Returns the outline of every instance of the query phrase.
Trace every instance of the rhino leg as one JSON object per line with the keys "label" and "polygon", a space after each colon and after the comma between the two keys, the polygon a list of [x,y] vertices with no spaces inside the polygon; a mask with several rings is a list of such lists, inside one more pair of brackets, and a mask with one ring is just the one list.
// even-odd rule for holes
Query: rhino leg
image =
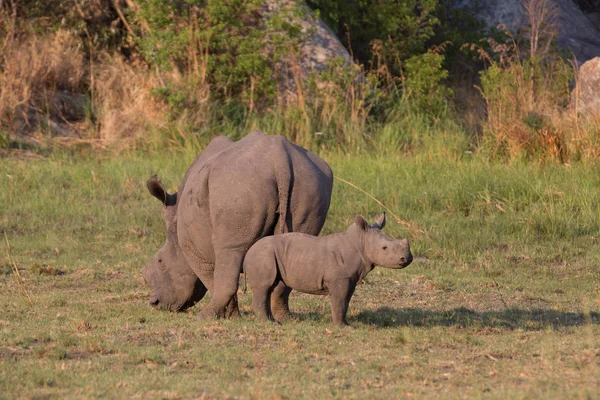
{"label": "rhino leg", "polygon": [[[200,280],[209,292],[213,293],[214,287],[214,264],[197,260],[199,267],[197,270],[197,275],[199,276]],[[224,317],[231,318],[237,318],[241,316],[238,306],[237,295],[234,295],[231,301],[228,303],[226,312]]]}
{"label": "rhino leg", "polygon": [[274,319],[278,321],[278,322],[282,322],[289,319],[291,316],[288,303],[290,292],[291,294],[292,289],[286,285],[282,280],[275,287],[272,292],[271,297],[271,309]]}
{"label": "rhino leg", "polygon": [[[219,252],[216,257],[212,287],[213,285],[212,297],[209,303],[200,313],[198,317],[202,319],[206,319],[223,318],[227,316],[226,311],[229,304],[233,303],[237,309],[237,298],[235,302],[232,301],[237,292],[239,281],[239,276],[242,270],[242,264],[244,253],[240,251],[226,249]],[[207,285],[210,291],[210,285]]]}
{"label": "rhino leg", "polygon": [[350,300],[354,291],[356,283],[349,279],[345,279],[331,283],[333,284],[328,285],[330,294],[332,316],[333,324],[337,326],[344,326],[349,324],[346,321],[346,316]]}
{"label": "rhino leg", "polygon": [[273,317],[269,305],[270,297],[271,295],[269,286],[259,286],[253,287],[252,300],[252,309],[256,315],[258,319],[265,321],[273,321]]}
{"label": "rhino leg", "polygon": [[212,293],[214,289],[214,281],[213,277],[214,271],[214,264],[209,263],[205,262],[198,262],[199,267],[195,271],[199,278],[206,287],[208,291]]}

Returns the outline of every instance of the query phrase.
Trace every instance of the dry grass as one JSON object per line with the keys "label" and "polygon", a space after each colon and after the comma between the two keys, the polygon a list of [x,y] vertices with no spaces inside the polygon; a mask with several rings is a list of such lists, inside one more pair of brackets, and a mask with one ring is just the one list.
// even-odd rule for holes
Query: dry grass
{"label": "dry grass", "polygon": [[[486,150],[498,155],[512,159],[524,157],[540,161],[547,160],[555,160],[561,162],[569,162],[581,159],[594,160],[600,156],[600,149],[598,145],[600,141],[600,116],[580,113],[577,106],[579,93],[575,90],[569,94],[568,88],[569,82],[565,78],[566,74],[576,75],[576,70],[558,60],[555,65],[561,65],[572,70],[557,78],[550,70],[541,71],[533,77],[530,68],[537,68],[514,59],[502,66],[498,64],[491,65],[497,74],[495,82],[484,82],[483,94],[487,104],[487,118],[484,125],[484,133]],[[551,84],[561,79],[565,86],[559,90]],[[557,90],[564,94],[561,99],[557,94]]]}
{"label": "dry grass", "polygon": [[405,220],[401,218],[396,214],[388,207],[378,199],[368,192],[349,181],[339,177],[340,176],[334,176],[334,179],[338,180],[346,184],[364,194],[374,201],[391,215],[397,223],[407,228],[413,237],[422,238],[425,231],[412,222]]}
{"label": "dry grass", "polygon": [[6,243],[6,249],[7,257],[8,261],[11,266],[14,273],[19,287],[27,299],[29,304],[32,305],[33,303],[29,294],[23,282],[23,280],[20,274],[19,269],[12,255],[12,251],[8,237],[5,230],[4,235]]}
{"label": "dry grass", "polygon": [[545,55],[549,53],[553,41],[556,37],[558,32],[557,21],[559,13],[557,5],[554,1],[542,0],[522,0],[521,3],[527,17],[530,48],[529,53],[531,57],[535,57],[539,54]]}
{"label": "dry grass", "polygon": [[40,140],[49,134],[59,136],[56,144],[69,145],[83,142],[105,147],[119,141],[118,147],[144,146],[143,140],[149,140],[148,132],[154,130],[168,131],[169,121],[167,105],[153,94],[153,89],[169,86],[182,91],[188,97],[187,102],[196,104],[179,117],[179,125],[201,126],[209,120],[208,91],[205,77],[206,65],[193,64],[185,76],[175,70],[171,72],[150,71],[143,63],[124,60],[122,56],[94,51],[93,44],[89,43],[92,53],[86,57],[83,44],[72,32],[60,30],[53,35],[41,37],[32,34],[23,36],[21,40],[8,40],[9,34],[2,44],[3,49],[2,68],[0,72],[0,127],[14,137],[26,135]]}
{"label": "dry grass", "polygon": [[[45,137],[48,133],[59,136],[54,143],[67,146],[86,143],[104,147],[117,143],[119,148],[144,146],[143,140],[149,140],[148,132],[154,130],[166,131],[169,121],[167,106],[152,93],[154,88],[170,86],[184,90],[187,96],[202,105],[192,108],[179,118],[182,125],[199,126],[209,120],[207,102],[208,90],[205,80],[200,77],[199,66],[195,65],[191,75],[183,76],[176,71],[168,73],[153,72],[140,63],[133,63],[116,54],[100,53],[91,58],[85,56],[81,41],[70,32],[59,30],[54,36],[41,38],[34,35],[27,36],[20,41],[5,41],[3,69],[0,73],[0,125],[12,136],[28,135],[39,139]],[[52,128],[61,124],[74,133],[60,138],[62,132]]]}
{"label": "dry grass", "polygon": [[102,141],[113,142],[119,140],[133,144],[130,140],[144,135],[149,127],[161,124],[164,119],[164,114],[157,106],[152,98],[151,91],[158,83],[154,75],[142,67],[137,68],[124,61],[120,56],[103,54],[96,69],[98,71],[94,78],[93,99],[94,113],[97,119],[94,137]]}
{"label": "dry grass", "polygon": [[0,124],[11,133],[29,133],[38,130],[43,118],[55,113],[58,118],[64,117],[57,96],[58,92],[84,93],[89,83],[86,63],[78,42],[70,32],[60,30],[52,37],[40,38],[34,35],[22,40],[14,40],[5,42],[3,68],[0,74]]}
{"label": "dry grass", "polygon": [[[389,66],[398,64],[400,59],[386,59],[381,42],[373,42],[373,60],[368,68],[349,67],[344,61],[333,60],[328,70],[312,75],[302,70],[300,56],[290,49],[278,72],[293,82],[288,88],[279,87],[271,107],[259,109],[258,104],[269,103],[255,97],[251,81],[248,97],[222,99],[219,103],[212,99],[209,84],[209,52],[195,17],[186,21],[191,37],[181,57],[181,66],[173,65],[169,71],[149,68],[134,55],[129,59],[95,49],[91,39],[84,43],[71,32],[62,30],[43,38],[31,34],[15,36],[15,16],[5,11],[0,15],[0,29],[8,33],[0,44],[3,50],[0,61],[0,146],[6,146],[5,136],[32,135],[39,139],[58,135],[53,144],[79,146],[83,143],[102,147],[131,148],[182,147],[200,145],[223,131],[238,137],[254,128],[285,135],[296,143],[310,148],[381,149],[408,149],[428,134],[424,130],[430,130],[431,118],[423,115],[424,123],[411,122],[404,114],[394,117],[395,110],[411,109],[414,98],[401,90],[405,77],[392,75]],[[537,161],[550,160],[569,162],[580,159],[595,160],[600,156],[600,119],[579,114],[577,90],[571,92],[570,85],[577,68],[572,64],[552,55],[549,47],[555,35],[555,10],[547,0],[526,0],[523,5],[529,16],[528,41],[525,47],[509,34],[507,42],[500,43],[490,40],[491,53],[480,52],[489,67],[481,85],[483,98],[472,96],[459,107],[468,110],[466,119],[471,131],[483,135],[482,148],[492,155],[514,160],[524,156]],[[477,126],[484,107],[486,111],[483,127]],[[465,91],[457,88],[457,96]],[[374,104],[380,108],[373,114]]]}
{"label": "dry grass", "polygon": [[481,58],[489,65],[482,77],[481,90],[487,106],[487,116],[484,126],[484,149],[495,155],[511,159],[517,159],[523,157],[540,161],[547,160],[569,162],[583,158],[589,160],[597,159],[600,154],[598,143],[600,139],[599,117],[581,114],[579,108],[579,90],[570,90],[573,79],[577,82],[577,63],[573,60],[565,60],[550,49],[556,34],[556,7],[549,0],[523,0],[523,6],[529,23],[524,29],[526,37],[527,49],[503,26],[507,40],[503,42],[487,39],[492,52],[479,51]]}

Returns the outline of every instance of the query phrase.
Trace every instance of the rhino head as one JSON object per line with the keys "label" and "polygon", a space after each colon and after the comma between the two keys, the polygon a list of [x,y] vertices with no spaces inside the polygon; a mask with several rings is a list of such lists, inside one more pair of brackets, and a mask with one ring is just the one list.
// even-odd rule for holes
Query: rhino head
{"label": "rhino head", "polygon": [[400,269],[409,265],[413,259],[410,249],[408,238],[397,240],[393,239],[381,232],[386,223],[386,217],[384,212],[373,225],[369,225],[365,219],[360,215],[356,215],[354,224],[361,230],[365,256],[376,265],[389,268]]}
{"label": "rhino head", "polygon": [[143,268],[142,275],[146,284],[150,286],[152,293],[149,303],[156,308],[174,311],[181,311],[193,305],[203,298],[206,292],[206,288],[190,268],[178,242],[177,233],[177,193],[171,194],[166,192],[156,176],[152,176],[147,182],[148,189],[152,195],[160,200],[164,204],[163,216],[167,229],[167,235],[165,243],[155,254],[152,261]]}

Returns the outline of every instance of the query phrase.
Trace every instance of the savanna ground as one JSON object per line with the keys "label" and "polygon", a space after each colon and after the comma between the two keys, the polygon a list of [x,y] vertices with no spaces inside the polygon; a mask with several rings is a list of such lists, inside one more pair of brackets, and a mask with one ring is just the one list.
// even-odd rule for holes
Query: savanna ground
{"label": "savanna ground", "polygon": [[[403,271],[376,268],[357,289],[349,311],[350,328],[333,328],[327,298],[294,293],[290,302],[296,319],[283,325],[258,323],[250,310],[251,290],[240,295],[242,319],[199,322],[194,316],[207,299],[184,313],[154,311],[147,303],[149,292],[139,272],[165,240],[160,204],[147,193],[144,181],[155,172],[170,190],[175,190],[194,155],[191,151],[175,153],[132,153],[109,157],[59,152],[47,158],[23,159],[16,157],[0,159],[0,228],[4,233],[0,262],[0,398],[412,398],[598,398],[600,391],[600,174],[593,164],[495,164],[475,155],[450,156],[441,145],[439,154],[373,156],[330,152],[322,154],[337,175],[370,192],[409,225],[403,224],[388,213],[387,233],[393,237],[410,237],[415,261]],[[323,234],[346,229],[357,212],[374,219],[382,207],[356,189],[336,180],[332,204]]]}

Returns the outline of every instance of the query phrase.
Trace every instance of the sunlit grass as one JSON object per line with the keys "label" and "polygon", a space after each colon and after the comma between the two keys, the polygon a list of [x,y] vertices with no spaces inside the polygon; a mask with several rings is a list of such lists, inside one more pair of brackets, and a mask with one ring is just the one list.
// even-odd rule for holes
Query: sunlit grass
{"label": "sunlit grass", "polygon": [[[96,397],[191,398],[395,398],[413,396],[423,398],[594,398],[598,392],[600,280],[600,176],[593,165],[494,164],[469,153],[448,157],[441,145],[439,151],[408,155],[390,154],[368,155],[322,154],[336,174],[370,193],[411,226],[401,225],[388,216],[387,234],[396,237],[409,236],[416,261],[402,272],[376,268],[357,289],[349,310],[350,329],[332,327],[328,298],[292,293],[291,306],[296,318],[283,325],[258,323],[249,309],[251,293],[239,294],[244,318],[233,321],[200,322],[193,317],[206,301],[184,313],[157,312],[146,304],[149,293],[139,272],[165,239],[160,203],[146,193],[145,180],[155,172],[170,190],[175,190],[194,155],[190,152],[174,153],[128,154],[107,158],[59,155],[37,160],[0,159],[0,230],[5,231],[32,305],[21,292],[4,243],[0,249],[0,398],[69,398]],[[331,208],[323,234],[345,230],[357,212],[373,219],[382,207],[357,190],[336,180]]]}

